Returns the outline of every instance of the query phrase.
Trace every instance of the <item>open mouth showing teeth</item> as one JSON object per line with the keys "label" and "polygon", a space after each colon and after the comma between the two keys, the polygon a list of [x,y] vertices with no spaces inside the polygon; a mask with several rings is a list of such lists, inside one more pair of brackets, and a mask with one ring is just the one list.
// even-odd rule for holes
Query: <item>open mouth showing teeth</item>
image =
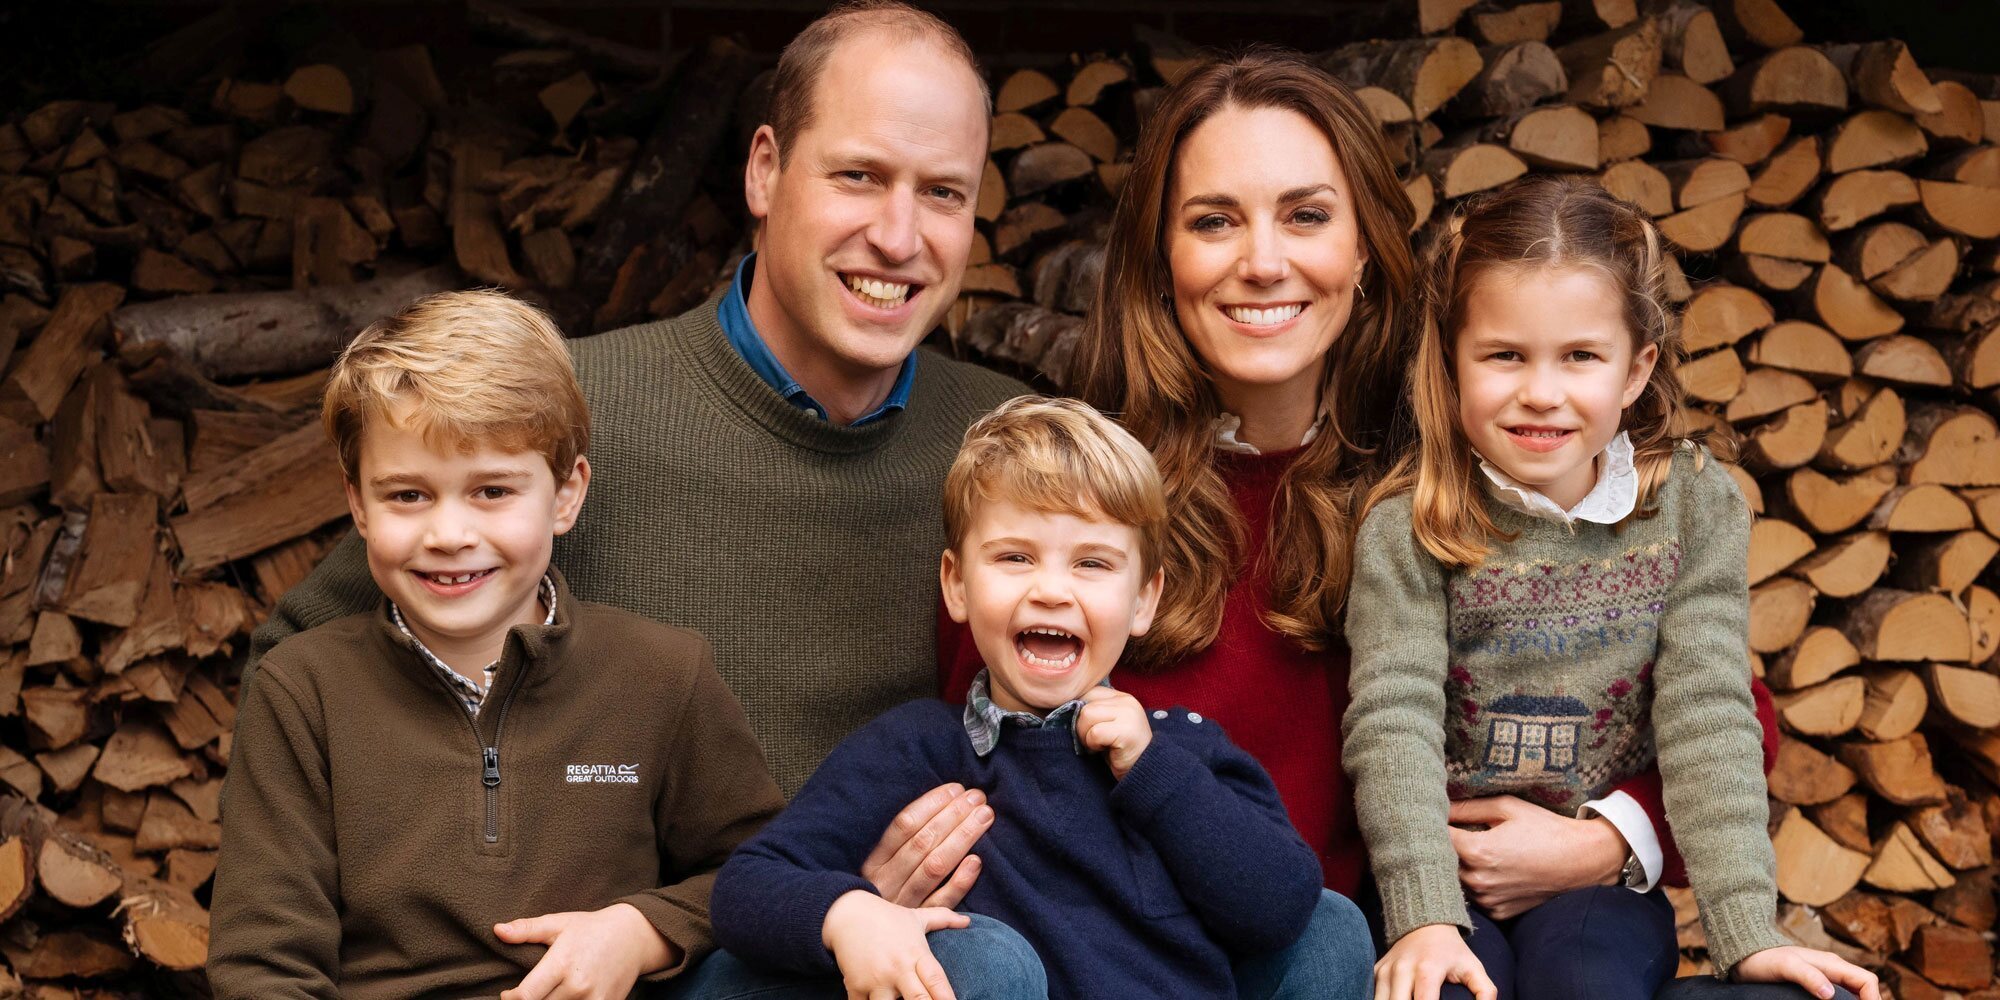
{"label": "open mouth showing teeth", "polygon": [[898,283],[853,275],[842,274],[842,278],[851,292],[865,303],[880,309],[891,310],[901,307],[919,286],[908,283]]}
{"label": "open mouth showing teeth", "polygon": [[1222,308],[1226,316],[1236,322],[1253,326],[1270,326],[1290,321],[1300,315],[1306,307],[1304,303],[1294,303],[1286,305],[1268,308],[1257,308],[1242,306],[1226,306]]}
{"label": "open mouth showing teeth", "polygon": [[1036,627],[1021,631],[1016,637],[1017,652],[1028,665],[1050,670],[1065,669],[1075,664],[1083,647],[1082,641],[1067,631],[1048,627]]}
{"label": "open mouth showing teeth", "polygon": [[1519,436],[1537,439],[1549,440],[1561,438],[1573,433],[1571,430],[1547,428],[1539,429],[1516,428],[1510,429],[1510,433]]}
{"label": "open mouth showing teeth", "polygon": [[474,581],[489,575],[496,570],[490,569],[452,574],[446,574],[419,572],[418,575],[440,586],[449,586],[458,585]]}

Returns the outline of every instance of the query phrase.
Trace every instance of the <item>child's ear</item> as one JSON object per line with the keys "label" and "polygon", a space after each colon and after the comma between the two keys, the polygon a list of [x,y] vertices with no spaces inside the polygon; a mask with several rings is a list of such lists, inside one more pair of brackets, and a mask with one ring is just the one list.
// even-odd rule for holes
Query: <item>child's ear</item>
{"label": "child's ear", "polygon": [[1146,634],[1154,620],[1163,591],[1164,570],[1158,568],[1142,589],[1134,613],[1130,636],[1140,636]]}
{"label": "child's ear", "polygon": [[554,535],[560,535],[567,533],[574,525],[586,494],[591,471],[587,458],[579,454],[575,459],[569,477],[557,486],[555,498],[556,502],[555,510]]}
{"label": "child's ear", "polygon": [[956,551],[947,547],[942,553],[940,567],[940,579],[941,589],[947,612],[953,621],[962,624],[968,621],[968,604],[962,571]]}
{"label": "child's ear", "polygon": [[357,485],[353,479],[343,476],[344,493],[356,533],[365,541],[367,537],[367,515]]}
{"label": "child's ear", "polygon": [[1635,354],[1622,397],[1621,408],[1631,406],[1639,397],[1650,379],[1659,358],[1659,346],[1650,342]]}

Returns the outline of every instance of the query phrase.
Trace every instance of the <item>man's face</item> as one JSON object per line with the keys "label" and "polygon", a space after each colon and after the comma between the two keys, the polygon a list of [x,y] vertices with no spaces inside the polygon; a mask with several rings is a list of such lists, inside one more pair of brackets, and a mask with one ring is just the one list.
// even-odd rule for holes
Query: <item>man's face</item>
{"label": "man's face", "polygon": [[963,61],[927,42],[903,40],[881,31],[862,31],[843,41],[832,54],[815,88],[813,120],[782,154],[768,125],[756,133],[745,175],[748,210],[763,222],[751,301],[760,332],[787,366],[853,380],[893,373],[956,299],[974,231],[974,205],[986,153],[988,120],[978,79]]}

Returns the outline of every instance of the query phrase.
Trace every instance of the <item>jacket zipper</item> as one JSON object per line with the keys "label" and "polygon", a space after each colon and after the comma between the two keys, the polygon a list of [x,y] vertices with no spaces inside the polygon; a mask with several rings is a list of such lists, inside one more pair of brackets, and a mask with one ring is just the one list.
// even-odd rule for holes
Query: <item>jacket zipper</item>
{"label": "jacket zipper", "polygon": [[486,821],[484,835],[485,843],[492,844],[498,842],[498,806],[497,799],[501,778],[499,763],[500,744],[508,711],[520,682],[516,679],[501,704],[492,745],[482,745],[482,783],[485,787],[486,803]]}

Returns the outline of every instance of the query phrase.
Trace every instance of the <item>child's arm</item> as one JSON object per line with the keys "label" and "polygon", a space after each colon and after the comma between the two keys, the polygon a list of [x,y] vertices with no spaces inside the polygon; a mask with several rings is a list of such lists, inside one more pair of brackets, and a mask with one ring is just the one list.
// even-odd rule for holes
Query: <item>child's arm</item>
{"label": "child's arm", "polygon": [[899,707],[862,728],[837,747],[785,809],[760,832],[737,849],[715,878],[710,913],[717,943],[747,962],[809,974],[831,974],[843,967],[825,941],[829,912],[836,901],[850,892],[876,893],[872,883],[856,873],[880,834],[904,804],[942,781],[907,735],[926,703]]}
{"label": "child's arm", "polygon": [[1727,971],[1749,954],[1790,943],[1774,928],[1776,901],[1774,853],[1765,830],[1768,814],[1759,733],[1749,687],[1747,635],[1749,626],[1747,566],[1750,513],[1733,482],[1712,457],[1697,474],[1687,458],[1676,458],[1675,478],[1690,477],[1678,485],[1681,563],[1659,618],[1652,713],[1666,805],[1689,869],[1718,970]]}
{"label": "child's arm", "polygon": [[[1254,759],[1231,743],[1217,724],[1186,712],[1155,714],[1150,729],[1145,711],[1128,695],[1101,688],[1090,693],[1085,711],[1101,718],[1085,738],[1085,745],[1103,749],[1118,781],[1110,799],[1116,812],[1155,847],[1179,890],[1201,921],[1226,949],[1242,954],[1265,953],[1290,945],[1304,930],[1320,897],[1322,875],[1317,858],[1293,828],[1272,781]],[[1078,731],[1083,735],[1089,715],[1079,714]]]}
{"label": "child's arm", "polygon": [[337,907],[338,881],[332,824],[331,791],[323,753],[324,733],[316,713],[306,709],[282,679],[267,671],[246,687],[238,713],[231,765],[225,782],[223,836],[212,896],[212,932],[207,970],[215,998],[335,998],[341,926]]}
{"label": "child's arm", "polygon": [[540,915],[495,926],[496,936],[511,944],[540,943],[550,947],[518,987],[524,996],[538,996],[562,983],[605,983],[613,995],[624,996],[639,978],[657,982],[685,971],[715,946],[707,912],[715,875],[729,855],[782,809],[782,796],[770,777],[740,705],[715,671],[710,650],[704,642],[687,693],[668,730],[672,737],[655,761],[667,779],[655,804],[659,852],[667,885],[629,895],[600,910]]}
{"label": "child's arm", "polygon": [[1410,526],[1408,498],[1387,500],[1369,514],[1357,534],[1345,632],[1351,650],[1350,703],[1343,720],[1343,764],[1355,781],[1357,813],[1383,898],[1386,939],[1392,943],[1419,926],[1448,923],[1469,931],[1471,926],[1458,877],[1458,859],[1449,839],[1443,726],[1449,653],[1444,569],[1417,541]]}

